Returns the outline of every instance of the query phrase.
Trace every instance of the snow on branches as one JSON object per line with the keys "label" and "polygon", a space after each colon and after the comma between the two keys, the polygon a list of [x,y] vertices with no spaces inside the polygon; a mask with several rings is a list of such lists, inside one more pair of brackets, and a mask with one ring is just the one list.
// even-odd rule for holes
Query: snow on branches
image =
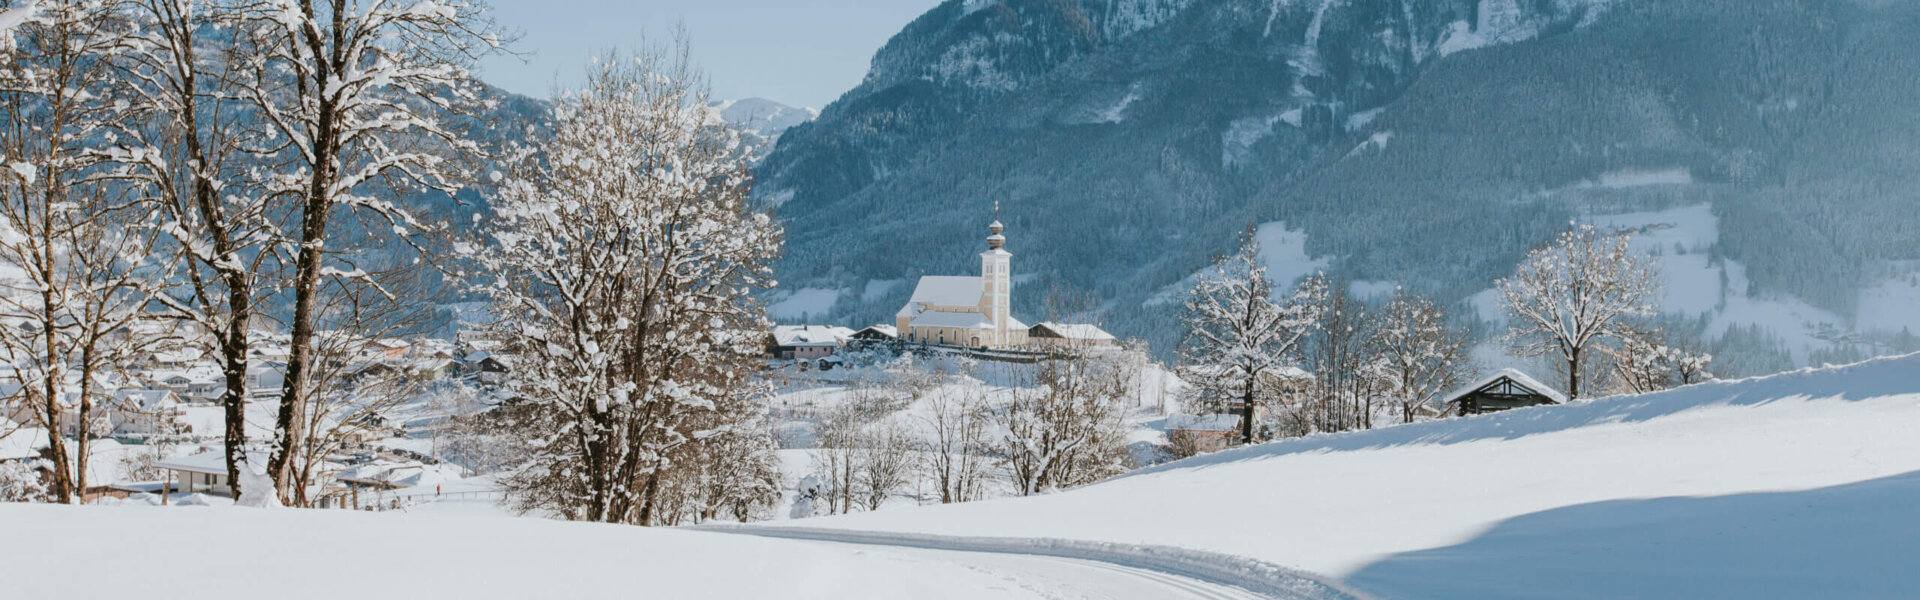
{"label": "snow on branches", "polygon": [[1213,269],[1201,275],[1186,299],[1186,334],[1183,376],[1196,384],[1201,393],[1234,399],[1242,405],[1242,443],[1252,443],[1254,407],[1266,387],[1265,382],[1298,363],[1301,346],[1316,328],[1329,289],[1324,277],[1316,275],[1305,280],[1283,302],[1274,301],[1274,281],[1270,280],[1250,231],[1239,252],[1218,261]]}
{"label": "snow on branches", "polygon": [[714,118],[683,46],[674,55],[659,50],[628,60],[604,60],[591,67],[585,88],[557,99],[551,136],[520,152],[493,205],[496,215],[488,230],[494,245],[468,245],[490,279],[478,290],[492,297],[497,331],[518,356],[513,387],[526,403],[515,432],[528,449],[528,466],[509,484],[519,507],[549,509],[578,520],[656,524],[663,477],[683,446],[726,435],[755,435],[746,424],[762,409],[765,389],[752,377],[768,323],[750,293],[773,285],[770,263],[780,248],[780,229],[770,217],[747,207],[749,174],[735,134]]}
{"label": "snow on branches", "polygon": [[1565,372],[1567,396],[1579,398],[1587,353],[1601,340],[1619,337],[1630,317],[1653,315],[1658,278],[1652,259],[1632,251],[1628,234],[1603,233],[1591,225],[1579,225],[1563,233],[1547,246],[1530,251],[1513,276],[1496,282],[1511,322],[1507,340],[1516,353],[1525,356],[1555,356]]}

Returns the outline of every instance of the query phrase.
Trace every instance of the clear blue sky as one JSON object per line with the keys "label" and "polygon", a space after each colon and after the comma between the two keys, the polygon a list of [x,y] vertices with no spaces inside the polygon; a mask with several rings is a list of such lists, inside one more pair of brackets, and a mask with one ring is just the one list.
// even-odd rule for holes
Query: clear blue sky
{"label": "clear blue sky", "polygon": [[645,37],[666,41],[675,26],[684,24],[691,38],[695,60],[709,73],[716,99],[762,97],[797,106],[821,107],[860,82],[874,52],[908,22],[938,4],[940,0],[492,0],[495,17],[502,29],[521,31],[522,37],[516,48],[530,56],[492,58],[482,63],[482,78],[516,93],[547,98],[556,86],[576,86],[590,57],[611,48],[632,49]]}

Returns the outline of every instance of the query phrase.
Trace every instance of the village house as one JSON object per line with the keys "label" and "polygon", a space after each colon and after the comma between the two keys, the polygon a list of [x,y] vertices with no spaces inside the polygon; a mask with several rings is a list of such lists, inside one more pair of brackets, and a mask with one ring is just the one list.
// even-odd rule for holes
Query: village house
{"label": "village house", "polygon": [[842,327],[801,325],[797,326],[777,326],[769,336],[768,347],[768,356],[779,359],[794,360],[809,360],[823,358],[831,355],[845,344],[854,334],[852,330]]}
{"label": "village house", "polygon": [[186,412],[185,406],[178,396],[169,390],[138,390],[131,389],[115,392],[115,402],[108,410],[108,423],[114,436],[137,436],[170,435],[181,433],[187,428],[179,421]]}
{"label": "village house", "polygon": [[862,350],[870,348],[892,346],[900,340],[898,332],[894,325],[879,324],[867,327],[853,333],[847,341],[847,347],[851,350]]}
{"label": "village house", "polygon": [[[230,496],[231,492],[223,448],[215,448],[211,450],[158,462],[155,467],[171,472],[172,489],[179,493],[200,493],[221,496]],[[269,457],[265,451],[247,451],[247,459],[249,463],[265,465]]]}
{"label": "village house", "polygon": [[1172,414],[1167,417],[1166,428],[1169,444],[1177,454],[1186,455],[1215,452],[1229,448],[1240,438],[1240,416],[1231,414],[1216,414],[1202,415]]}
{"label": "village house", "polygon": [[1005,250],[1004,226],[997,220],[989,224],[988,249],[981,254],[981,276],[927,276],[919,280],[908,303],[896,313],[896,330],[907,342],[977,348],[1021,347],[1027,345],[1028,326],[1010,315],[1011,281],[1011,253]]}
{"label": "village house", "polygon": [[1114,347],[1119,345],[1119,339],[1093,324],[1072,324],[1048,322],[1043,322],[1030,327],[1028,335],[1029,343],[1035,347],[1074,350]]}
{"label": "village house", "polygon": [[1568,401],[1565,395],[1517,370],[1504,369],[1460,388],[1441,398],[1448,414],[1469,415],[1503,411],[1518,408],[1542,405],[1562,404]]}

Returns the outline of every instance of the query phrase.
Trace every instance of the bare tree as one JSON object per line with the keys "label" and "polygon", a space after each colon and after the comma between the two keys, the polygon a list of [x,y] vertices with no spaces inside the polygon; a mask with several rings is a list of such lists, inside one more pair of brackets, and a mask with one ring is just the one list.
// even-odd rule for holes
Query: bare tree
{"label": "bare tree", "polygon": [[1382,383],[1378,364],[1373,355],[1375,348],[1370,342],[1376,330],[1375,317],[1365,304],[1353,296],[1346,284],[1337,282],[1328,286],[1315,330],[1317,334],[1308,343],[1307,357],[1310,371],[1315,375],[1311,380],[1312,398],[1308,407],[1314,429],[1320,431],[1342,431],[1371,428],[1375,403]]}
{"label": "bare tree", "polygon": [[1250,229],[1240,252],[1219,260],[1213,269],[1202,274],[1186,301],[1186,334],[1183,360],[1190,368],[1184,372],[1206,393],[1239,398],[1242,412],[1241,443],[1253,443],[1256,411],[1263,380],[1296,363],[1301,346],[1314,329],[1328,291],[1323,277],[1308,278],[1283,304],[1273,300],[1275,282],[1270,281]]}
{"label": "bare tree", "polygon": [[676,49],[602,60],[589,72],[586,89],[560,97],[551,138],[540,143],[544,156],[522,155],[495,202],[491,248],[472,247],[490,279],[479,287],[493,299],[496,331],[516,356],[511,383],[527,413],[515,433],[529,439],[528,466],[506,482],[518,507],[550,509],[575,520],[654,524],[654,509],[668,457],[712,426],[721,403],[764,402],[768,389],[758,374],[767,322],[751,294],[772,284],[770,262],[779,250],[779,229],[771,217],[747,208],[749,173],[735,134],[716,118],[683,44]]}
{"label": "bare tree", "polygon": [[1627,394],[1648,393],[1699,382],[1712,378],[1707,369],[1713,359],[1710,354],[1694,353],[1657,342],[1658,333],[1628,326],[1621,328],[1616,345],[1599,347],[1613,359],[1611,371],[1617,392]]}
{"label": "bare tree", "polygon": [[1600,341],[1617,336],[1626,318],[1654,313],[1651,301],[1659,284],[1653,261],[1632,251],[1628,234],[1606,234],[1589,225],[1580,225],[1566,232],[1546,246],[1531,251],[1513,276],[1496,282],[1511,321],[1507,339],[1515,353],[1525,356],[1554,356],[1564,370],[1567,396],[1580,398],[1583,371],[1589,351]]}
{"label": "bare tree", "polygon": [[274,166],[258,180],[266,199],[286,203],[292,223],[283,243],[293,262],[293,274],[284,284],[293,301],[289,358],[268,470],[283,501],[291,500],[295,457],[303,451],[299,424],[307,419],[315,367],[317,319],[323,305],[323,278],[366,278],[366,273],[329,259],[341,249],[328,247],[337,206],[379,221],[403,242],[438,228],[419,220],[391,199],[394,190],[425,189],[453,195],[470,179],[458,158],[479,154],[478,145],[447,126],[445,116],[464,113],[481,102],[468,68],[480,56],[496,51],[500,44],[483,12],[485,5],[424,0],[362,3],[354,0],[242,0],[232,15],[233,32],[241,40],[247,66],[235,75],[248,108],[271,134],[265,146],[249,150]]}
{"label": "bare tree", "polygon": [[315,336],[313,376],[304,383],[308,408],[294,425],[304,441],[290,459],[289,506],[312,506],[309,491],[320,482],[327,457],[358,441],[385,436],[389,416],[397,408],[422,396],[430,382],[416,360],[406,357],[389,357],[380,342],[415,333],[431,315],[431,306],[401,299],[421,296],[408,282],[411,268],[399,267],[365,279],[341,279],[326,283],[319,319],[328,326]]}
{"label": "bare tree", "polygon": [[[114,123],[123,118],[128,106],[109,60],[127,40],[127,31],[106,2],[47,2],[10,32],[17,50],[0,70],[0,157],[6,168],[0,179],[0,315],[0,347],[24,398],[35,406],[37,423],[46,428],[54,474],[51,494],[57,502],[72,502],[86,489],[90,441],[102,419],[94,411],[113,391],[103,387],[103,375],[125,363],[141,340],[126,333],[143,316],[161,269],[149,261],[153,240],[139,195],[113,182],[114,163],[103,145]],[[62,437],[70,431],[77,441],[71,455]]]}
{"label": "bare tree", "polygon": [[960,389],[938,389],[927,396],[927,414],[922,418],[929,435],[924,447],[928,477],[939,486],[941,503],[965,502],[980,499],[983,494],[983,484],[989,473],[990,466],[988,432],[991,421],[983,390],[973,386]]}
{"label": "bare tree", "polygon": [[268,197],[254,188],[236,157],[242,149],[272,147],[268,133],[250,123],[240,98],[238,69],[250,63],[229,35],[207,35],[234,21],[232,6],[205,0],[128,0],[124,15],[141,27],[123,55],[125,78],[141,112],[117,131],[122,142],[116,158],[129,166],[123,176],[152,193],[165,231],[171,237],[184,283],[176,292],[160,297],[176,314],[210,333],[226,382],[218,401],[224,411],[223,437],[229,482],[234,497],[239,497],[247,439],[244,425],[251,332],[263,299],[277,225],[270,217]]}
{"label": "bare tree", "polygon": [[1466,376],[1467,338],[1463,331],[1449,326],[1445,314],[1431,299],[1398,289],[1391,300],[1376,313],[1381,321],[1369,340],[1384,372],[1389,394],[1400,411],[1402,423],[1412,423],[1420,407],[1429,405],[1437,395],[1458,384]]}
{"label": "bare tree", "polygon": [[1022,495],[1032,495],[1047,489],[1060,489],[1087,484],[1125,472],[1129,456],[1124,441],[1126,433],[1125,419],[1135,375],[1113,363],[1096,359],[1044,360],[1037,372],[1038,392],[1017,391],[1015,399],[997,414],[998,425],[1006,432],[998,448],[1006,470]]}
{"label": "bare tree", "polygon": [[856,445],[856,476],[866,510],[879,510],[885,502],[908,484],[914,474],[915,452],[918,442],[912,431],[894,419],[888,418],[874,423],[862,430]]}

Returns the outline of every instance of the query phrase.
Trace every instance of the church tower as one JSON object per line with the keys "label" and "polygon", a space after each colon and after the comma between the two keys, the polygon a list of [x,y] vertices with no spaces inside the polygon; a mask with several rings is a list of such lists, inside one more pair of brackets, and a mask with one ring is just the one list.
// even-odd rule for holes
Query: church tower
{"label": "church tower", "polygon": [[1009,332],[1011,278],[1010,269],[1011,254],[1004,249],[1005,238],[1002,234],[1004,227],[997,219],[989,225],[990,235],[987,239],[988,250],[982,253],[982,290],[980,311],[993,326],[989,346],[1008,346],[1011,339]]}

